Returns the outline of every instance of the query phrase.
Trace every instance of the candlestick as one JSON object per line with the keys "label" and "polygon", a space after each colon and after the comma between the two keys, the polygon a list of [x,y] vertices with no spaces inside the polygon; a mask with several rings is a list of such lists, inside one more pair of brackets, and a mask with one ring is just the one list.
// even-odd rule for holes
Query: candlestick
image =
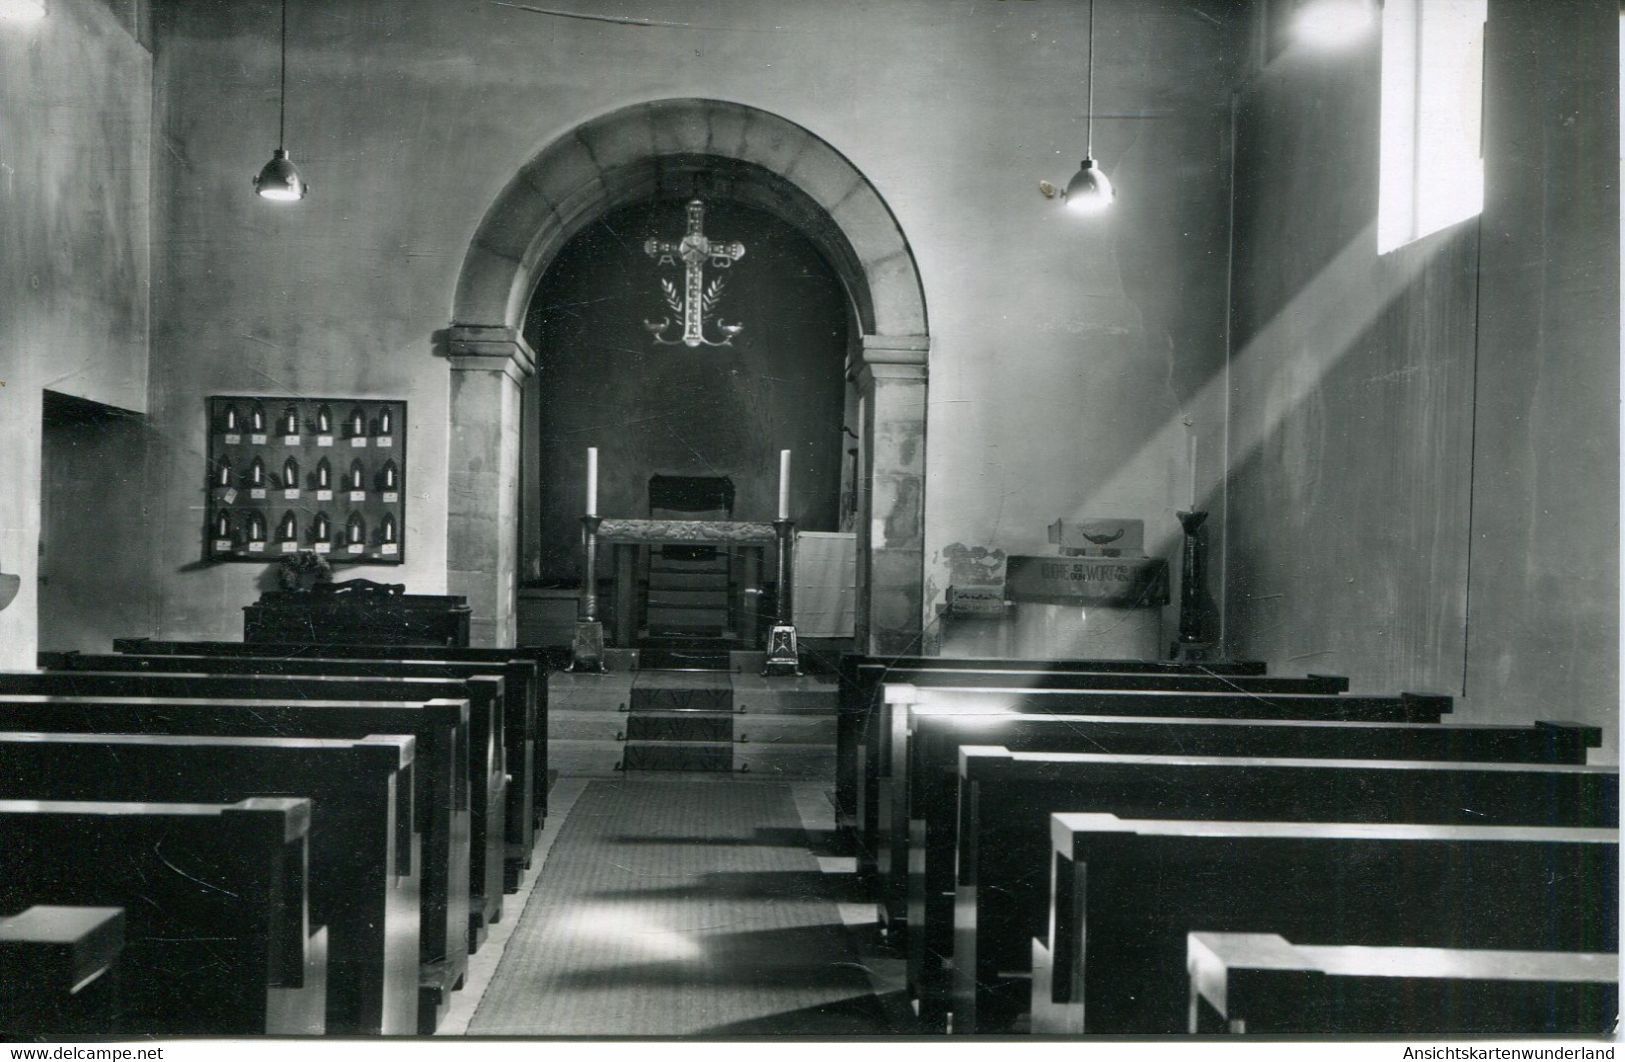
{"label": "candlestick", "polygon": [[791,472],[791,450],[785,449],[780,451],[779,480],[779,486],[777,518],[781,520],[789,519],[790,480]]}
{"label": "candlestick", "polygon": [[587,465],[586,516],[597,516],[598,482],[598,451],[596,447],[589,447],[587,451]]}
{"label": "candlestick", "polygon": [[1192,430],[1189,435],[1188,445],[1189,451],[1188,457],[1189,463],[1190,477],[1189,510],[1194,512],[1197,508],[1197,466],[1198,444],[1196,433]]}

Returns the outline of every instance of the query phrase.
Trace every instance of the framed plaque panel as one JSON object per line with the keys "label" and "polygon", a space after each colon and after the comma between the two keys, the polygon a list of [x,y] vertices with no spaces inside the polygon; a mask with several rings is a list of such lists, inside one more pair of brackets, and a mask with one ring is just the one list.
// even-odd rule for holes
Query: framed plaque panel
{"label": "framed plaque panel", "polygon": [[404,560],[406,456],[406,402],[394,400],[249,396],[215,396],[208,398],[205,556],[207,560],[265,562],[308,549],[335,563],[401,564]]}

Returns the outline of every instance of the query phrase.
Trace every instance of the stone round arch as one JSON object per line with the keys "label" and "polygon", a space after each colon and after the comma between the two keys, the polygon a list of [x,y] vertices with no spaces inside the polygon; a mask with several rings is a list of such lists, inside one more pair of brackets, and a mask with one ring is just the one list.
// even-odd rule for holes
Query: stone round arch
{"label": "stone round arch", "polygon": [[521,336],[527,305],[541,277],[570,238],[607,212],[627,203],[674,194],[734,199],[768,211],[804,233],[828,260],[846,289],[863,341],[850,369],[864,402],[858,549],[858,647],[869,652],[918,652],[923,600],[924,436],[929,342],[925,299],[914,256],[896,219],[868,178],[828,142],[780,116],[736,103],[702,99],[674,99],[632,105],[590,120],[547,145],[513,177],[485,213],[464,258],[453,300],[452,324],[436,351],[451,362],[451,448],[448,472],[448,590],[469,597],[474,638],[486,644],[513,644],[518,558],[519,383],[534,369],[535,358]]}

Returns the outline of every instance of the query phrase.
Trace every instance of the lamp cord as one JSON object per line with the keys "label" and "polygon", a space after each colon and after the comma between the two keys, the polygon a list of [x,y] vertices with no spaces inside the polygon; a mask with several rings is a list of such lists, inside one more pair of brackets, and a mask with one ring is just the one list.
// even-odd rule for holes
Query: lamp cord
{"label": "lamp cord", "polygon": [[1089,6],[1088,23],[1086,104],[1086,158],[1092,159],[1092,101],[1094,74],[1093,65],[1093,42],[1094,0],[1090,0]]}
{"label": "lamp cord", "polygon": [[285,150],[285,115],[286,81],[287,31],[287,0],[281,0],[281,36],[279,90],[279,136],[278,140],[279,150]]}

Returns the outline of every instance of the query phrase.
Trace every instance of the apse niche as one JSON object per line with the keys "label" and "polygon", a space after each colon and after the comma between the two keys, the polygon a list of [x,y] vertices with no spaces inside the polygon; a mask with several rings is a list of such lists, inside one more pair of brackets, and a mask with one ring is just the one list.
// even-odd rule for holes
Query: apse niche
{"label": "apse niche", "polygon": [[[839,530],[844,475],[851,481],[849,402],[843,371],[853,325],[847,298],[835,273],[804,235],[766,212],[728,200],[675,197],[618,208],[580,232],[562,250],[538,285],[528,310],[524,335],[539,359],[538,372],[527,382],[524,451],[527,529],[522,568],[530,585],[568,586],[578,583],[586,447],[599,447],[599,514],[608,517],[650,516],[651,477],[725,477],[733,486],[733,519],[771,520],[777,504],[778,451],[789,448],[795,455],[791,515],[801,531]],[[710,242],[692,299],[681,244],[696,229]]]}

